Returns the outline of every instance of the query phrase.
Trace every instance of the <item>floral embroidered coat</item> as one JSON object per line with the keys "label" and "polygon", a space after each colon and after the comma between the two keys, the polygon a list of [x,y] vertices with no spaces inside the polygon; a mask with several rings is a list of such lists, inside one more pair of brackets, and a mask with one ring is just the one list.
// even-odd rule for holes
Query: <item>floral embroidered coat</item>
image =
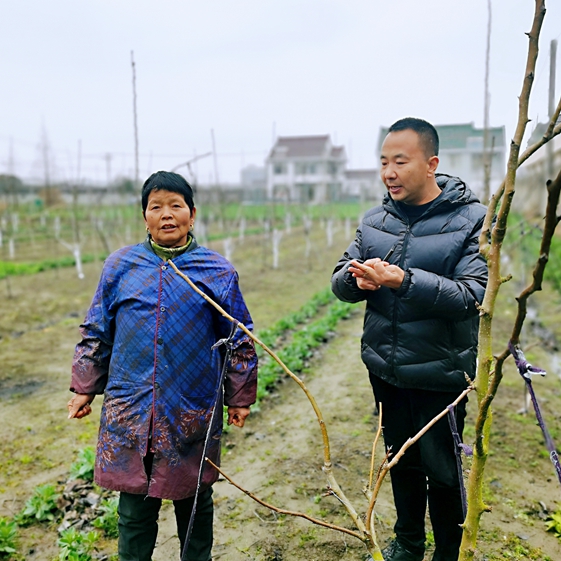
{"label": "floral embroidered coat", "polygon": [[[224,348],[210,349],[218,340],[229,336],[232,325],[198,294],[146,243],[119,249],[107,259],[94,298],[81,329],[82,341],[77,345],[73,364],[71,390],[77,393],[104,394],[95,467],[95,481],[104,488],[176,500],[194,495],[204,440],[217,394]],[[237,273],[227,259],[200,245],[193,239],[187,251],[172,260],[195,284],[236,319],[251,329],[252,321],[239,288]],[[238,328],[233,339],[233,352],[227,368],[223,392],[218,392],[217,417],[206,455],[218,465],[220,458],[220,439],[222,427],[222,404],[238,407],[250,406],[255,401],[257,377],[257,358],[252,340]],[[201,489],[209,488],[216,480],[218,473],[205,464]],[[154,455],[150,481],[146,475],[143,460],[150,448]]]}

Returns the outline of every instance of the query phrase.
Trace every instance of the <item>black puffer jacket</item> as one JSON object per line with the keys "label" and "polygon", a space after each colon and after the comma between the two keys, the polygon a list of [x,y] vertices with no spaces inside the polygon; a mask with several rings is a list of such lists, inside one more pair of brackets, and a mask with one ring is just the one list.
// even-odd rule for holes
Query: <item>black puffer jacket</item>
{"label": "black puffer jacket", "polygon": [[[482,302],[487,279],[487,265],[478,250],[478,239],[486,209],[460,179],[437,173],[437,182],[443,193],[423,215],[410,223],[390,197],[386,196],[382,205],[367,212],[356,233],[356,237],[336,266],[332,279],[332,290],[338,298],[347,302],[367,301],[362,342],[362,359],[371,373],[398,387],[443,391],[461,391],[466,387],[465,374],[474,377],[477,347],[478,313],[476,303]],[[353,259],[383,258],[391,248],[396,248],[388,261],[409,272],[401,288],[397,291],[384,287],[376,291],[361,291],[348,269],[348,262]]]}

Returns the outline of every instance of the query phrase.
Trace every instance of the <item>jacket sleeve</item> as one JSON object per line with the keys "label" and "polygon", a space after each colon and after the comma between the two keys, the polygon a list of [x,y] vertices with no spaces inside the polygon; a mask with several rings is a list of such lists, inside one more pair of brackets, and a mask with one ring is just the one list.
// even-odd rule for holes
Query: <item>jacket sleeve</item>
{"label": "jacket sleeve", "polygon": [[85,394],[103,394],[106,385],[113,343],[114,329],[114,312],[111,305],[111,296],[112,292],[107,285],[106,264],[92,302],[85,319],[80,328],[82,339],[76,346],[72,367],[72,374],[70,390],[76,393]]}
{"label": "jacket sleeve", "polygon": [[[224,385],[224,402],[226,406],[241,407],[247,407],[256,402],[258,361],[253,340],[239,328],[237,328],[232,339],[231,356],[227,367]],[[239,288],[237,272],[235,273],[230,283],[224,299],[221,305],[226,312],[250,330],[253,331],[253,322]],[[229,338],[234,325],[226,318],[220,315],[219,322],[220,338]]]}
{"label": "jacket sleeve", "polygon": [[338,262],[335,268],[331,279],[332,291],[339,300],[352,303],[358,302],[366,299],[367,295],[365,291],[358,288],[356,280],[348,270],[351,260],[357,259],[362,260],[362,231],[360,225],[356,232],[355,238]]}
{"label": "jacket sleeve", "polygon": [[410,280],[408,288],[402,292],[398,290],[397,294],[404,301],[408,301],[418,307],[430,311],[431,315],[448,318],[457,322],[479,314],[477,305],[483,301],[488,275],[487,265],[484,258],[479,252],[479,236],[482,225],[483,217],[471,232],[465,243],[461,256],[450,278],[417,268],[409,268]]}

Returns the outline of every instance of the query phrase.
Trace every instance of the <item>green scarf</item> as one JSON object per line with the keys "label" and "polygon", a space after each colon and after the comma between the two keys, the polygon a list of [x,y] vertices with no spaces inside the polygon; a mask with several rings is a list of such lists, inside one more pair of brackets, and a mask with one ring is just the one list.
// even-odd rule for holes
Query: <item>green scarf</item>
{"label": "green scarf", "polygon": [[150,236],[150,243],[155,253],[165,261],[172,259],[182,254],[187,250],[190,245],[193,237],[189,234],[186,244],[180,247],[172,248],[165,247],[158,245]]}

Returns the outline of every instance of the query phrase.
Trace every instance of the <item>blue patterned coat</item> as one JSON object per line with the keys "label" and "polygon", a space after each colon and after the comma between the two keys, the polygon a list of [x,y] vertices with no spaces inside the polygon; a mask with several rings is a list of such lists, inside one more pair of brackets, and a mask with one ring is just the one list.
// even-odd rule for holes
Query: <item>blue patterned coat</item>
{"label": "blue patterned coat", "polygon": [[[71,390],[77,393],[104,394],[96,458],[95,481],[104,488],[176,500],[193,495],[206,432],[217,393],[223,351],[211,350],[213,343],[230,335],[231,323],[223,317],[154,253],[149,242],[119,249],[107,259],[92,303],[81,329],[82,341],[77,345],[73,365]],[[172,261],[201,289],[236,319],[251,329],[252,321],[239,288],[237,273],[231,264],[220,255],[199,245],[193,240],[187,251]],[[253,343],[241,330],[237,330],[234,340],[234,350],[227,369],[223,397],[226,405],[238,407],[250,406],[256,400],[257,360]],[[220,392],[218,421],[212,430],[207,456],[218,464],[220,459],[220,440],[222,425],[222,392]],[[206,465],[203,474],[202,489],[207,488],[217,480],[217,471]],[[143,461],[150,447],[154,455],[151,478],[147,478]]]}

